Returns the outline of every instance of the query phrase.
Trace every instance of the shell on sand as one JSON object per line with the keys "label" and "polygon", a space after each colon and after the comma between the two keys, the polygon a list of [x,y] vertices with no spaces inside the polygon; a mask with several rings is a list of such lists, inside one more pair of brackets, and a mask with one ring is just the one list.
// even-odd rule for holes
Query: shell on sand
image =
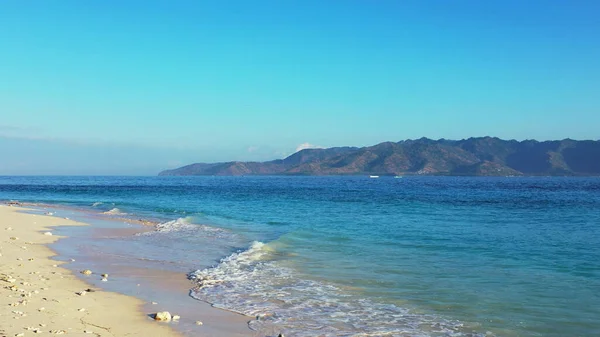
{"label": "shell on sand", "polygon": [[168,311],[164,311],[162,312],[158,312],[154,315],[154,319],[157,321],[165,321],[167,322],[171,320],[172,319],[171,315]]}

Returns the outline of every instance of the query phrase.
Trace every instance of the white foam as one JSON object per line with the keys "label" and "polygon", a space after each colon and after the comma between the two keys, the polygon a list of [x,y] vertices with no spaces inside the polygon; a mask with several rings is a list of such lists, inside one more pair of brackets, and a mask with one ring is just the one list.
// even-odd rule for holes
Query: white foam
{"label": "white foam", "polygon": [[220,228],[193,223],[194,219],[193,217],[187,217],[183,218],[178,218],[178,219],[158,224],[155,227],[155,231],[151,232],[147,232],[136,234],[139,235],[151,235],[171,233],[182,232],[202,232],[202,235],[206,237],[222,237],[227,236],[232,234],[227,231]]}
{"label": "white foam", "polygon": [[116,208],[112,208],[111,210],[103,212],[103,214],[112,215],[126,215],[127,213],[122,212],[120,209]]}
{"label": "white foam", "polygon": [[317,281],[304,279],[291,269],[282,266],[275,258],[277,254],[271,245],[254,241],[246,251],[237,252],[221,260],[217,266],[193,272],[190,276],[199,285],[190,292],[193,297],[212,303],[214,306],[257,317],[248,324],[253,330],[262,335],[275,331],[300,337],[327,336],[413,336],[417,337],[434,336],[454,337],[463,336],[484,336],[464,327],[461,322],[448,320],[433,315],[417,314],[395,305],[379,303],[352,295],[333,285]]}

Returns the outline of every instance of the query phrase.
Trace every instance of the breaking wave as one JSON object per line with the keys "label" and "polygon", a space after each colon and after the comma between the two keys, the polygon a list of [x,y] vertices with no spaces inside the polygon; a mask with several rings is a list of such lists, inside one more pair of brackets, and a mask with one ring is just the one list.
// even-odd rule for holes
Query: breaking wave
{"label": "breaking wave", "polygon": [[126,215],[127,213],[122,212],[120,209],[115,207],[109,210],[102,213],[102,214],[111,215]]}
{"label": "breaking wave", "polygon": [[281,256],[272,245],[254,241],[247,250],[237,252],[223,259],[216,266],[191,273],[189,278],[196,282],[197,286],[191,290],[191,297],[211,303],[217,307],[256,317],[249,324],[250,328],[262,334],[284,333],[300,337],[329,336],[410,336],[415,337],[434,336],[438,337],[479,336],[495,336],[490,333],[482,334],[458,321],[447,320],[433,315],[415,313],[408,309],[391,304],[378,303],[343,291],[340,287],[322,282],[302,278],[292,269],[281,265],[278,260]]}
{"label": "breaking wave", "polygon": [[194,223],[194,218],[190,216],[191,217],[180,218],[170,221],[160,223],[155,226],[155,230],[151,232],[145,232],[137,234],[139,235],[151,235],[168,233],[183,232],[187,232],[202,233],[201,235],[205,237],[219,237],[219,238],[232,235],[231,233],[223,229],[218,228]]}

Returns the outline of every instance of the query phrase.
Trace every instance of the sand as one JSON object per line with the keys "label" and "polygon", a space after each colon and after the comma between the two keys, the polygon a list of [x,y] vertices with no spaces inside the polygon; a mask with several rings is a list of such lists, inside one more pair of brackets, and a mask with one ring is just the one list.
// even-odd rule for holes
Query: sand
{"label": "sand", "polygon": [[[145,302],[135,298],[98,289],[93,292],[86,292],[83,296],[76,294],[91,287],[68,270],[59,266],[64,263],[50,259],[55,254],[44,245],[58,240],[60,236],[43,234],[52,231],[52,226],[80,226],[85,224],[56,217],[19,213],[25,209],[0,205],[0,336],[35,336],[39,334],[65,334],[72,336],[181,336],[173,327],[172,323],[157,322],[148,316],[150,313],[141,311]],[[98,270],[88,277],[101,278],[102,271]]]}

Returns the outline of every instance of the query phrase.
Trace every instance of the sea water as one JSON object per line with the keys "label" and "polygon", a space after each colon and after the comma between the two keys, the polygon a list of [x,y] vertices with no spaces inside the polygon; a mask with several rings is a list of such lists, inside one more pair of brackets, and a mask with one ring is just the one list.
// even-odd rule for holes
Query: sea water
{"label": "sea water", "polygon": [[0,177],[0,199],[67,205],[111,217],[143,218],[162,222],[155,231],[120,239],[121,254],[142,254],[152,260],[170,259],[186,271],[195,283],[191,296],[223,308],[253,316],[250,327],[257,331],[278,331],[297,336],[600,336],[600,178],[502,178],[406,177],[402,179],[355,177]]}

